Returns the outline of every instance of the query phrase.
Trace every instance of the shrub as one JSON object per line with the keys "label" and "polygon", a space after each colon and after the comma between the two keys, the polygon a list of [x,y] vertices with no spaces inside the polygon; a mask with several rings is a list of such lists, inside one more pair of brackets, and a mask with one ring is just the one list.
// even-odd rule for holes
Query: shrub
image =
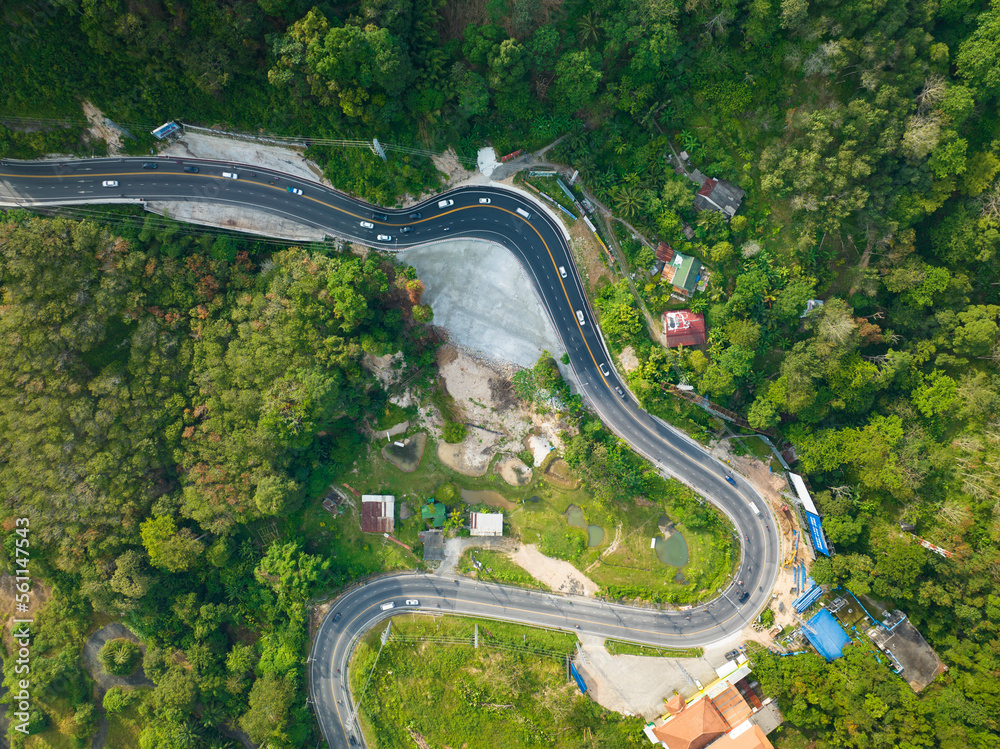
{"label": "shrub", "polygon": [[130,640],[123,638],[109,640],[102,648],[99,654],[99,660],[105,672],[113,675],[126,676],[132,674],[140,664],[142,659],[141,651],[138,645]]}
{"label": "shrub", "polygon": [[104,708],[107,713],[112,714],[120,712],[128,708],[134,700],[137,695],[131,691],[126,691],[121,688],[116,686],[111,688],[105,695],[103,701]]}
{"label": "shrub", "polygon": [[467,434],[467,428],[465,424],[459,422],[447,421],[442,428],[442,435],[446,442],[454,444],[462,442],[465,438]]}

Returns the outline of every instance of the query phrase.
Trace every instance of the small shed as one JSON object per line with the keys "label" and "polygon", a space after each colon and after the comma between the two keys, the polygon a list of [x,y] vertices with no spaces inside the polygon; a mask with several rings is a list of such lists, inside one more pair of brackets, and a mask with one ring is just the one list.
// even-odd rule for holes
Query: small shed
{"label": "small shed", "polygon": [[392,533],[394,529],[394,519],[395,499],[394,495],[362,495],[361,527],[363,532],[374,533]]}
{"label": "small shed", "polygon": [[802,632],[806,638],[820,654],[829,662],[843,655],[842,651],[844,647],[851,642],[851,638],[834,617],[828,610],[823,609],[802,626]]}
{"label": "small shed", "polygon": [[494,537],[503,535],[503,513],[486,513],[472,512],[470,516],[470,535],[474,537]]}
{"label": "small shed", "polygon": [[434,528],[440,528],[444,525],[446,514],[446,508],[444,504],[437,502],[431,497],[421,508],[421,518],[426,521]]}

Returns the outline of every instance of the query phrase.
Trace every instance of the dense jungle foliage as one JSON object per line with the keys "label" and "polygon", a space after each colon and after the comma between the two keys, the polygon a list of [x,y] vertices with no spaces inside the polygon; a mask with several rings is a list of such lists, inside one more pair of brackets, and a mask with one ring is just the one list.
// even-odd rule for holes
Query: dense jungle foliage
{"label": "dense jungle foliage", "polygon": [[[713,280],[690,304],[707,315],[711,337],[704,351],[665,352],[648,340],[626,287],[615,283],[598,300],[615,325],[614,345],[634,344],[641,362],[630,383],[649,409],[670,416],[678,408],[659,387],[682,377],[708,396],[795,444],[838,554],[814,566],[814,578],[877,597],[906,610],[949,665],[949,672],[918,697],[881,667],[856,656],[831,666],[787,658],[767,672],[794,726],[821,746],[994,747],[1000,730],[1000,478],[998,245],[1000,234],[1000,2],[996,0],[367,0],[348,4],[299,0],[11,0],[2,9],[0,113],[11,116],[79,118],[82,98],[136,132],[138,148],[150,145],[144,131],[168,118],[322,138],[371,138],[469,154],[486,138],[502,153],[567,137],[549,156],[579,170],[589,191],[639,230],[704,260]],[[379,300],[393,285],[352,260],[289,251],[259,265],[252,250],[179,246],[151,235],[117,243],[91,228],[18,221],[4,228],[1,453],[6,515],[31,506],[49,550],[50,578],[99,607],[163,621],[164,648],[184,648],[199,690],[237,714],[247,709],[248,673],[263,692],[295,678],[288,655],[303,636],[301,613],[269,603],[300,600],[307,581],[333,574],[302,551],[253,546],[252,523],[285,512],[337,470],[337,419],[353,420],[365,407],[357,352],[407,346]],[[368,153],[311,148],[337,185],[385,203],[435,182],[427,161],[393,155],[385,166]],[[692,210],[693,185],[667,163],[672,147],[687,149],[698,169],[748,190],[733,221]],[[76,132],[8,122],[0,131],[0,155],[23,156],[72,147]],[[259,665],[228,658],[248,618],[269,632]],[[947,560],[917,547],[898,522],[955,553]],[[653,286],[647,301],[655,313],[674,303]],[[628,259],[644,272],[652,256],[637,244]],[[175,729],[164,703],[157,736]],[[71,622],[79,602],[64,602],[60,621]],[[825,300],[823,307],[801,318],[810,298]]]}

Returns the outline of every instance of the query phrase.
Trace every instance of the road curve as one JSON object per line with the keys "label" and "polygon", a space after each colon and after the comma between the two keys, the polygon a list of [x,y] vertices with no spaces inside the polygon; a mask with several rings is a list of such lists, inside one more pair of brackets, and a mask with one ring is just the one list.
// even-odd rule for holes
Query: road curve
{"label": "road curve", "polygon": [[[446,239],[471,238],[489,241],[507,248],[524,267],[565,348],[584,395],[608,427],[664,473],[680,479],[718,507],[734,524],[742,549],[738,571],[720,599],[680,614],[636,609],[458,580],[442,592],[443,577],[393,576],[380,579],[339,599],[317,634],[311,664],[316,715],[331,747],[348,747],[351,735],[361,744],[348,697],[335,677],[337,668],[345,669],[350,639],[385,616],[378,604],[394,600],[397,613],[406,598],[441,604],[443,611],[490,616],[526,623],[604,633],[655,644],[704,644],[738,632],[766,603],[778,571],[779,537],[766,503],[746,481],[737,477],[735,487],[725,482],[726,467],[685,436],[639,408],[614,368],[584,293],[561,226],[535,202],[503,186],[458,188],[405,211],[376,208],[317,183],[259,167],[194,159],[106,158],[68,161],[0,161],[0,205],[29,207],[91,203],[114,203],[158,200],[211,202],[238,208],[261,210],[389,251]],[[559,620],[570,608],[579,618]],[[142,168],[144,163],[157,163],[157,169]],[[223,177],[223,172],[239,174],[237,179]],[[336,625],[331,620],[339,613],[344,616]]]}

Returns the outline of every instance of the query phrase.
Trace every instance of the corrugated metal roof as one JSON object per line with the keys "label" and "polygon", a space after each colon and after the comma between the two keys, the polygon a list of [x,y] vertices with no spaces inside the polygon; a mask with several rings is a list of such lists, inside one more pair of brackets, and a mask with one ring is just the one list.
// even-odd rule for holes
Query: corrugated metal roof
{"label": "corrugated metal roof", "polygon": [[483,513],[473,512],[470,516],[470,534],[473,536],[503,536],[503,513]]}

